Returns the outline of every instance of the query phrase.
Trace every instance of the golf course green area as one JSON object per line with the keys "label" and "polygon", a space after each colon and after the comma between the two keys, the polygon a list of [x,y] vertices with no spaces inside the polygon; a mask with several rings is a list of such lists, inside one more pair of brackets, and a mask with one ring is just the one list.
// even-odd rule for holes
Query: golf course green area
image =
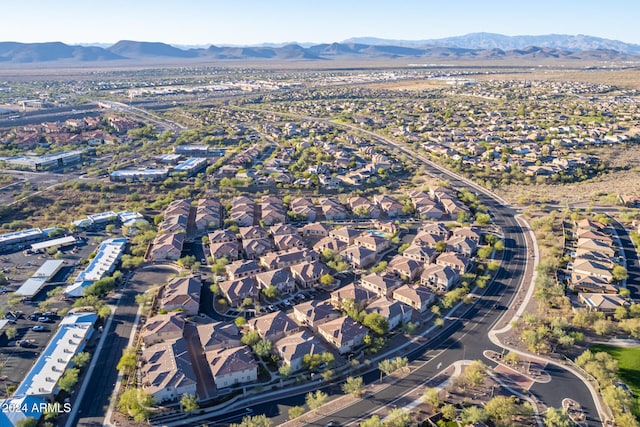
{"label": "golf course green area", "polygon": [[[639,408],[640,398],[640,347],[630,348],[619,347],[601,344],[591,346],[590,350],[594,353],[599,352],[605,352],[609,354],[618,361],[618,378],[622,381],[632,390],[636,403],[635,408]],[[636,417],[640,414],[636,413]]]}

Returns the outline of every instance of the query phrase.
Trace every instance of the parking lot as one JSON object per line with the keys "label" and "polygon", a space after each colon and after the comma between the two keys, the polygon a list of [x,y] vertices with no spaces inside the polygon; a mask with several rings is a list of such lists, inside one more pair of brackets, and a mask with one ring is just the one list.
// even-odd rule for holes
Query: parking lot
{"label": "parking lot", "polygon": [[[19,384],[49,341],[53,333],[57,329],[60,318],[56,313],[71,307],[72,301],[62,297],[48,298],[47,293],[56,288],[67,285],[84,266],[84,261],[96,248],[100,240],[106,237],[104,233],[90,233],[81,234],[82,239],[78,246],[63,249],[61,259],[66,261],[65,265],[33,298],[21,300],[12,294],[28,279],[31,278],[37,269],[46,261],[57,257],[45,253],[37,254],[26,253],[25,249],[0,256],[0,268],[8,280],[0,294],[0,305],[10,323],[4,328],[15,328],[16,336],[9,340],[5,334],[0,334],[0,362],[3,367],[0,374],[4,387],[0,387],[0,397],[4,397],[10,388]],[[41,319],[48,316],[48,320]]]}

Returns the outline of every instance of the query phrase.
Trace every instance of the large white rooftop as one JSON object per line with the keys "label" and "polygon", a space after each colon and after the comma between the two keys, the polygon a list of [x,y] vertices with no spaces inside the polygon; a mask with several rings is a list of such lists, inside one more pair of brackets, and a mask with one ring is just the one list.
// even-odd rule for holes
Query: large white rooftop
{"label": "large white rooftop", "polygon": [[17,295],[29,297],[36,295],[48,280],[49,280],[61,269],[65,262],[65,260],[48,260],[38,269],[30,279],[26,280],[20,288],[16,292]]}
{"label": "large white rooftop", "polygon": [[14,393],[14,397],[31,396],[53,396],[56,391],[56,385],[66,369],[71,366],[71,359],[84,348],[86,341],[90,336],[93,330],[93,326],[98,316],[94,313],[72,313],[63,318],[55,334],[34,365]]}

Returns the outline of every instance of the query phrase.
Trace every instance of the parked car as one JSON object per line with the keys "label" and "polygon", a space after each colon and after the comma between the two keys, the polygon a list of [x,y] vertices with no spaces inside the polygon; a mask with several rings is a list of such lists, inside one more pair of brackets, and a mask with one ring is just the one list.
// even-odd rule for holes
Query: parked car
{"label": "parked car", "polygon": [[32,331],[38,332],[42,331],[46,331],[45,330],[44,326],[40,325],[36,325],[32,327]]}
{"label": "parked car", "polygon": [[32,348],[36,345],[28,341],[18,341],[15,343],[21,347],[26,348]]}
{"label": "parked car", "polygon": [[38,318],[38,322],[47,323],[49,323],[53,321],[48,317],[43,316]]}

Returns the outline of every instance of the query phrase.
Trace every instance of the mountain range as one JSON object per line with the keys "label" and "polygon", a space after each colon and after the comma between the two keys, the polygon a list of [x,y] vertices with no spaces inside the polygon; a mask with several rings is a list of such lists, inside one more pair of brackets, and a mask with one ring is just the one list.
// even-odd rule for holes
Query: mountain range
{"label": "mountain range", "polygon": [[67,64],[124,62],[129,64],[151,62],[174,62],[228,60],[327,60],[338,59],[357,60],[398,58],[432,60],[480,59],[487,60],[514,59],[536,60],[548,58],[575,60],[624,60],[640,53],[640,45],[631,44],[588,36],[549,35],[545,36],[508,36],[486,33],[475,33],[468,35],[443,39],[414,41],[367,38],[350,39],[340,43],[321,44],[301,46],[297,44],[249,46],[211,46],[207,48],[182,49],[165,43],[122,40],[111,46],[91,46],[69,45],[60,42],[36,43],[0,42],[0,64],[59,63]]}

